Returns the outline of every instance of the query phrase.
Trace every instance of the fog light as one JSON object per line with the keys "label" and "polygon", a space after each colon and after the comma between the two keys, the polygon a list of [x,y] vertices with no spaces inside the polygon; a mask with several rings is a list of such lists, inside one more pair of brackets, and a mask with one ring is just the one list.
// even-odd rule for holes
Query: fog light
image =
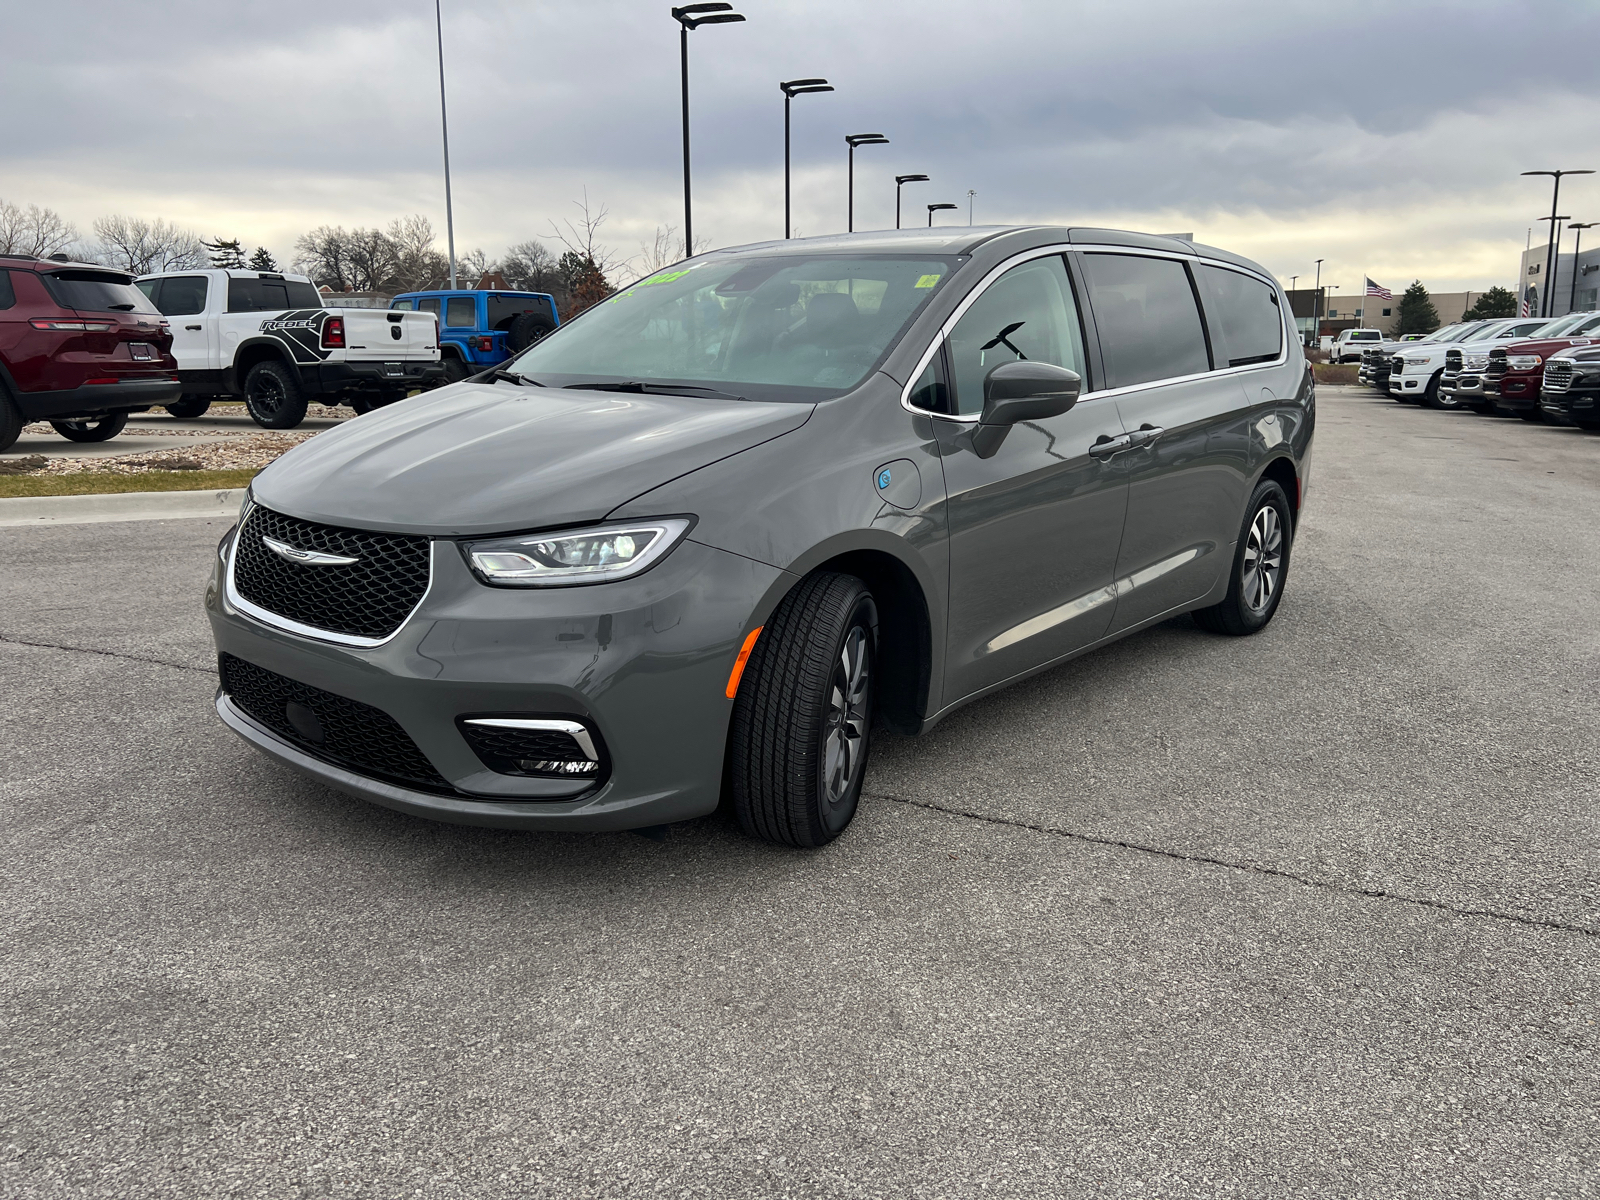
{"label": "fog light", "polygon": [[517,763],[521,770],[535,774],[551,774],[581,776],[595,773],[600,765],[596,762],[540,760],[520,759]]}

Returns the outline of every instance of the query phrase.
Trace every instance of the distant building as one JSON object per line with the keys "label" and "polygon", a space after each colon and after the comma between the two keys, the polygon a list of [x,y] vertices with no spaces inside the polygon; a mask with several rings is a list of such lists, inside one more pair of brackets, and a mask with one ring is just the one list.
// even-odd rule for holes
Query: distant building
{"label": "distant building", "polygon": [[[1321,308],[1320,336],[1336,336],[1341,330],[1355,328],[1377,328],[1387,337],[1397,330],[1399,318],[1399,301],[1406,285],[1392,287],[1393,299],[1362,295],[1342,296],[1336,291],[1324,287]],[[1484,294],[1481,290],[1449,293],[1429,293],[1442,325],[1454,323]],[[1288,292],[1295,321],[1303,339],[1310,333],[1313,321],[1313,310],[1317,297],[1317,289],[1299,289]]]}
{"label": "distant building", "polygon": [[[1575,279],[1574,255],[1570,252],[1558,253],[1547,289],[1545,275],[1547,245],[1534,245],[1524,252],[1520,261],[1517,291],[1519,301],[1526,302],[1532,315],[1540,315],[1547,291],[1553,303],[1547,315],[1560,316],[1573,311],[1587,311],[1600,308],[1600,238],[1594,238],[1594,249],[1584,248],[1578,256]],[[1600,230],[1584,230],[1584,234],[1594,234]]]}

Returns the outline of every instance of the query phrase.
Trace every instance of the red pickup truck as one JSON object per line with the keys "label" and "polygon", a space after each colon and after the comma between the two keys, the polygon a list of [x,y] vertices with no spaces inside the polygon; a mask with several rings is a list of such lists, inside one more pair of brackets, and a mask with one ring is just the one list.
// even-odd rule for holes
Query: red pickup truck
{"label": "red pickup truck", "polygon": [[1558,335],[1511,343],[1491,349],[1483,384],[1484,397],[1489,409],[1502,415],[1515,415],[1529,421],[1541,421],[1545,415],[1540,403],[1541,382],[1544,363],[1553,353],[1573,347],[1600,343],[1600,311],[1570,314],[1568,326],[1552,331]]}

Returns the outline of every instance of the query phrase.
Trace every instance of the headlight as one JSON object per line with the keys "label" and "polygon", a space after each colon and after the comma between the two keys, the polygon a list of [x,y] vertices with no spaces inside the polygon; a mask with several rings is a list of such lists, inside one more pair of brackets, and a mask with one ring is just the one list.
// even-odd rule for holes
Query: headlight
{"label": "headlight", "polygon": [[1514,356],[1508,356],[1507,361],[1509,368],[1519,370],[1529,370],[1538,367],[1542,364],[1542,357],[1538,355],[1518,355]]}
{"label": "headlight", "polygon": [[1463,362],[1463,369],[1474,370],[1482,370],[1486,368],[1489,360],[1487,355],[1473,355],[1465,358]]}
{"label": "headlight", "polygon": [[637,575],[661,560],[684,537],[693,524],[692,519],[679,517],[631,522],[563,533],[533,534],[463,544],[463,550],[473,571],[484,582],[492,585],[522,587],[567,586],[605,582]]}
{"label": "headlight", "polygon": [[1423,357],[1406,357],[1403,362],[1409,366],[1427,366],[1430,360],[1425,356]]}

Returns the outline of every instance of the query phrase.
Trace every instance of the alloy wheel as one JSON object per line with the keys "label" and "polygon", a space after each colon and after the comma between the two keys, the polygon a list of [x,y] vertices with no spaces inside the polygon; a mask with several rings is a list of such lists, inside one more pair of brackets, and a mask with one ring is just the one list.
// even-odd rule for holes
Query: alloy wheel
{"label": "alloy wheel", "polygon": [[1269,605],[1276,593],[1282,566],[1283,533],[1277,508],[1269,504],[1262,507],[1255,516],[1248,535],[1242,563],[1241,594],[1245,604],[1254,612],[1261,612]]}
{"label": "alloy wheel", "polygon": [[867,632],[860,624],[852,626],[844,641],[831,679],[824,736],[824,785],[828,804],[835,805],[847,798],[861,768],[869,718],[870,658]]}
{"label": "alloy wheel", "polygon": [[264,415],[269,416],[276,413],[283,405],[286,398],[284,389],[279,381],[269,374],[262,374],[257,379],[250,393],[250,398],[255,407]]}

